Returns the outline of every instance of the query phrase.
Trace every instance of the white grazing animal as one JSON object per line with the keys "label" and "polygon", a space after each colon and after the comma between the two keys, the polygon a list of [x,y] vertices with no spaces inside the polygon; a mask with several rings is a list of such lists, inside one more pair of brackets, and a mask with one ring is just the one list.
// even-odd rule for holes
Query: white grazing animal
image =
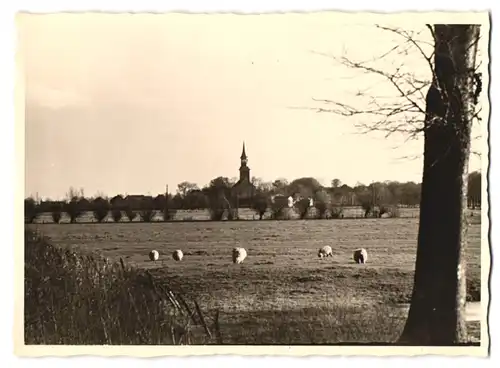
{"label": "white grazing animal", "polygon": [[242,263],[247,256],[247,253],[245,249],[240,247],[237,247],[233,249],[232,255],[233,263],[239,264]]}
{"label": "white grazing animal", "polygon": [[149,257],[151,261],[157,261],[159,259],[159,255],[158,251],[154,250],[153,250],[149,253]]}
{"label": "white grazing animal", "polygon": [[183,252],[180,250],[175,250],[172,255],[173,259],[176,261],[181,261],[183,258]]}
{"label": "white grazing animal", "polygon": [[360,249],[355,250],[353,256],[355,262],[359,264],[363,264],[367,262],[368,256],[367,252],[364,248],[360,248]]}
{"label": "white grazing animal", "polygon": [[329,246],[325,246],[321,248],[320,248],[318,252],[318,257],[320,257],[321,258],[330,256],[333,257],[333,255],[332,248]]}

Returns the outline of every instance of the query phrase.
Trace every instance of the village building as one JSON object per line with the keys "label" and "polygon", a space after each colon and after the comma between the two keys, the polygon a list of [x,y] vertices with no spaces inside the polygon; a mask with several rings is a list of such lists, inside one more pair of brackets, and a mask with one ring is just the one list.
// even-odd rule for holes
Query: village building
{"label": "village building", "polygon": [[256,193],[256,188],[251,181],[250,176],[250,169],[248,166],[248,158],[246,154],[245,148],[245,144],[243,141],[243,146],[242,153],[240,157],[239,179],[233,186],[231,190],[232,196],[236,203],[236,207],[249,207]]}

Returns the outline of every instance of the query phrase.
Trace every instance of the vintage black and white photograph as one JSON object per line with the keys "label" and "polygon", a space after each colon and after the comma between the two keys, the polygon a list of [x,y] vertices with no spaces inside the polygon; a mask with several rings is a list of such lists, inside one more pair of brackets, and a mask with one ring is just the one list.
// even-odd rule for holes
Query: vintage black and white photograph
{"label": "vintage black and white photograph", "polygon": [[21,13],[17,14],[18,64],[22,77],[25,142],[24,240],[23,290],[21,352],[32,346],[178,346],[264,346],[377,346],[462,347],[462,354],[487,354],[490,258],[487,178],[488,160],[490,22],[488,12],[376,14],[324,11],[305,13],[235,14],[141,13]]}

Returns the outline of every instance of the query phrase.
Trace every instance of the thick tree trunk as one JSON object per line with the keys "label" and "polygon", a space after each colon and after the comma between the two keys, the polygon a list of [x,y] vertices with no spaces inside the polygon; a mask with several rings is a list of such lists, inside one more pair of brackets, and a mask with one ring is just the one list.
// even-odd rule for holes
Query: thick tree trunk
{"label": "thick tree trunk", "polygon": [[435,25],[435,76],[433,84],[427,94],[427,114],[425,128],[424,161],[418,242],[413,293],[408,318],[399,343],[414,345],[452,345],[467,342],[467,332],[464,318],[466,297],[465,258],[464,253],[467,241],[467,220],[466,216],[467,200],[468,164],[470,149],[470,133],[474,108],[474,87],[473,82],[479,27],[475,25]]}

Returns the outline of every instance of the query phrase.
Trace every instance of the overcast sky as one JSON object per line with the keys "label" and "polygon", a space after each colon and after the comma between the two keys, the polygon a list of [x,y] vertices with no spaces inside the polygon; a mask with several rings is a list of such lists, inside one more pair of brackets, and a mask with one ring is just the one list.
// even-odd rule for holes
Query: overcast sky
{"label": "overcast sky", "polygon": [[[203,185],[218,176],[237,177],[242,144],[245,140],[251,175],[267,180],[312,176],[327,184],[335,177],[350,185],[380,180],[421,181],[422,159],[401,158],[421,154],[423,146],[422,140],[405,142],[402,136],[385,138],[378,134],[358,135],[353,123],[363,121],[362,117],[349,119],[297,107],[325,107],[312,99],[329,99],[356,104],[356,90],[369,87],[373,95],[394,96],[396,90],[379,80],[356,74],[319,53],[340,56],[344,54],[355,60],[366,60],[382,54],[395,45],[395,36],[375,29],[373,22],[348,20],[333,13],[310,14],[242,15],[126,15],[84,14],[26,15],[19,19],[19,39],[26,79],[26,195],[38,193],[41,197],[62,198],[71,186],[84,189],[87,196],[99,191],[111,196],[117,194],[159,194],[167,183],[173,192],[179,182],[187,180]],[[427,77],[427,65],[423,59],[411,53],[404,62],[423,77]],[[480,169],[479,159],[472,156],[470,170]],[[407,23],[401,26],[421,31],[424,25]],[[481,142],[475,141],[472,148],[477,149]],[[423,31],[422,40],[430,35]]]}

